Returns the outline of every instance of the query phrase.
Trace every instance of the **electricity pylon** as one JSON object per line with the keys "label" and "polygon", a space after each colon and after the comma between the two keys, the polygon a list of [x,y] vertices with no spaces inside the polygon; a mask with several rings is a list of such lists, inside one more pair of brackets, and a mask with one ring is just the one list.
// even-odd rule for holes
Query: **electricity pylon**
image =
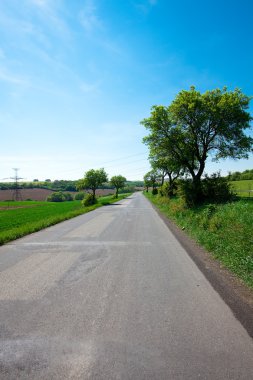
{"label": "electricity pylon", "polygon": [[22,195],[20,189],[18,180],[23,179],[22,177],[18,177],[18,168],[13,168],[13,169],[15,172],[15,176],[10,178],[15,180],[13,191],[12,198],[12,200],[18,201],[22,201]]}

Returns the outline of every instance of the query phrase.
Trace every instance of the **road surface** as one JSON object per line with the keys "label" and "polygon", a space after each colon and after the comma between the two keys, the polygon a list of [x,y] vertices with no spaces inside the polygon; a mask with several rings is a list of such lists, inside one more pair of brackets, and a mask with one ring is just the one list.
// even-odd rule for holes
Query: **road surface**
{"label": "road surface", "polygon": [[248,380],[253,379],[253,343],[250,337],[190,258],[143,195],[139,193],[114,205],[104,207],[28,236],[0,248],[0,379],[99,379],[103,380],[128,379],[176,380],[181,379],[233,379]]}

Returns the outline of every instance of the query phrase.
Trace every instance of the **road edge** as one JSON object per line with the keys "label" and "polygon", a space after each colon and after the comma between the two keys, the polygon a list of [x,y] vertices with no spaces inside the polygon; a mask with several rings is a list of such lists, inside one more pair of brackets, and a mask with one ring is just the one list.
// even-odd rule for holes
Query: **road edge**
{"label": "road edge", "polygon": [[150,200],[146,198],[163,221],[176,238],[181,245],[197,266],[205,276],[211,285],[229,307],[236,318],[242,325],[248,333],[251,338],[253,338],[253,296],[252,291],[243,284],[240,279],[239,279],[226,268],[222,266],[220,262],[211,256],[211,254],[198,244],[183,231],[171,220],[160,211]]}

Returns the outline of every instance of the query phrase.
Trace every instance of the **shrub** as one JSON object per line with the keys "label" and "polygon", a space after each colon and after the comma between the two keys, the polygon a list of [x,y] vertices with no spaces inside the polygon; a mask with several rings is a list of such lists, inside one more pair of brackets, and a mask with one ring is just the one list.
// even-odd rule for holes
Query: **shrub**
{"label": "shrub", "polygon": [[154,195],[157,195],[158,193],[157,187],[156,189],[155,187],[152,191],[153,196]]}
{"label": "shrub", "polygon": [[158,190],[160,196],[165,197],[169,197],[170,190],[170,186],[168,182],[164,182],[164,184],[159,188],[159,192]]}
{"label": "shrub", "polygon": [[234,195],[227,178],[221,177],[219,173],[214,173],[209,177],[206,175],[202,182],[201,181],[203,197],[206,202],[225,203],[223,202],[231,201],[234,197]]}
{"label": "shrub", "polygon": [[96,198],[94,199],[92,194],[88,194],[82,201],[82,205],[85,207],[90,206],[96,203],[97,203],[97,199]]}
{"label": "shrub", "polygon": [[73,196],[69,193],[65,193],[63,194],[65,199],[63,200],[68,201],[73,201]]}
{"label": "shrub", "polygon": [[221,177],[219,173],[213,173],[210,177],[206,175],[201,181],[197,188],[191,179],[181,181],[179,191],[180,196],[184,199],[185,203],[189,207],[191,207],[205,203],[222,203],[227,202],[232,200],[235,196],[230,186],[229,182],[227,178]]}
{"label": "shrub", "polygon": [[191,179],[188,179],[180,181],[179,186],[179,194],[182,199],[187,207],[192,207],[197,204],[200,203],[201,203],[202,199],[199,195],[195,190],[194,187],[193,182]]}
{"label": "shrub", "polygon": [[61,202],[65,201],[65,195],[61,192],[56,192],[52,193],[49,197],[48,195],[47,200],[49,202]]}
{"label": "shrub", "polygon": [[75,196],[75,198],[73,199],[78,200],[83,200],[85,196],[85,193],[83,192],[78,192]]}

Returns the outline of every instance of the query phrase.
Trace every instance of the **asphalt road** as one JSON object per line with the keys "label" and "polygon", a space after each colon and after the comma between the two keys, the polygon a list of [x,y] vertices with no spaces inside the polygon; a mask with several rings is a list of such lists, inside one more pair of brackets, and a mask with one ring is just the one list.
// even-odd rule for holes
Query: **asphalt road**
{"label": "asphalt road", "polygon": [[212,287],[142,194],[134,194],[130,198],[62,223],[9,244],[0,248],[0,379],[99,379],[103,380],[126,379],[150,379],[154,380],[173,379],[233,379],[248,380],[253,379],[253,341],[228,307]]}

